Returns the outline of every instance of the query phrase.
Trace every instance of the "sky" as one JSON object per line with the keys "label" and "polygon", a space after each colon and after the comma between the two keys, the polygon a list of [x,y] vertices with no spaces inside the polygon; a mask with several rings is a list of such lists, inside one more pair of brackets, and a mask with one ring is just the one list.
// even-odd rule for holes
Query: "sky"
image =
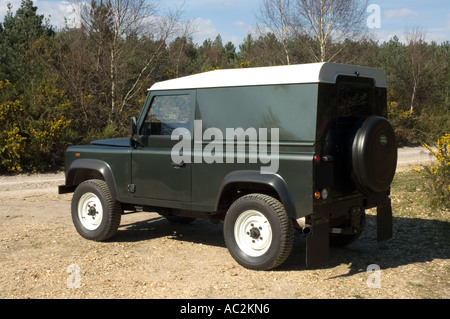
{"label": "sky", "polygon": [[[435,41],[439,43],[450,40],[450,0],[370,0],[367,15],[371,27],[370,32],[373,38],[381,42],[387,41],[396,34],[400,40],[404,40],[406,31],[415,28],[419,28],[423,31],[428,42]],[[224,44],[231,40],[237,48],[258,23],[257,17],[262,0],[184,0],[184,14],[184,18],[192,20],[195,27],[193,41],[200,44],[206,39],[214,40],[219,33]],[[38,12],[48,18],[53,26],[60,27],[64,25],[64,16],[71,12],[71,0],[33,0],[34,5],[38,7]],[[20,5],[21,0],[0,0],[0,21],[2,21],[7,11],[7,3],[10,2],[13,6],[13,13]],[[174,7],[181,4],[183,0],[163,0],[160,7]]]}

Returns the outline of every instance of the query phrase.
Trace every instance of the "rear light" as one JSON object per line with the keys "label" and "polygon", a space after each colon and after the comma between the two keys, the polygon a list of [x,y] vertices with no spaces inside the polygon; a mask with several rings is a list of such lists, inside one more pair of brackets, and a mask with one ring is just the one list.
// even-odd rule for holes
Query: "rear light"
{"label": "rear light", "polygon": [[318,163],[322,161],[325,162],[332,162],[333,160],[333,156],[329,155],[325,155],[321,157],[320,155],[314,155],[313,160],[314,158],[314,162]]}
{"label": "rear light", "polygon": [[314,194],[314,199],[317,200],[321,199],[325,200],[327,199],[329,195],[328,190],[329,189],[325,188],[321,191],[315,191]]}

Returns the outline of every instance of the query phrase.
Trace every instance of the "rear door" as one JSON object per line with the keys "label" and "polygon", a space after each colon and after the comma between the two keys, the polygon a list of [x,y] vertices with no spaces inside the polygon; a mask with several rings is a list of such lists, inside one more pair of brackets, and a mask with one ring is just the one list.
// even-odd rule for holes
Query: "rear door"
{"label": "rear door", "polygon": [[157,91],[151,93],[145,106],[138,124],[142,145],[132,151],[132,185],[134,197],[159,200],[165,200],[191,202],[191,163],[177,164],[172,161],[171,154],[172,148],[180,141],[171,139],[172,131],[177,128],[185,128],[192,132],[195,91]]}

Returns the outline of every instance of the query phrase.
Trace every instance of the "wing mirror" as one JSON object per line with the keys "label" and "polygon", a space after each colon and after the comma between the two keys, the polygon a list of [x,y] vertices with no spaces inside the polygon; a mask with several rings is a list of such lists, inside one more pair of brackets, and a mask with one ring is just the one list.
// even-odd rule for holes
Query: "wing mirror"
{"label": "wing mirror", "polygon": [[132,117],[131,120],[131,132],[130,145],[132,148],[136,148],[142,145],[140,136],[138,135],[137,128],[137,121],[136,117]]}

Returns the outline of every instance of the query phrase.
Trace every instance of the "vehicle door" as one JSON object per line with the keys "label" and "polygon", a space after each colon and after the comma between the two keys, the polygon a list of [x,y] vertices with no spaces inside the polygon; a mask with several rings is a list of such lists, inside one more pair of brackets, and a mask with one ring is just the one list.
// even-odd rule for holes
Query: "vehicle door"
{"label": "vehicle door", "polygon": [[195,91],[156,91],[149,94],[138,122],[138,133],[140,137],[140,145],[132,151],[132,178],[133,196],[150,199],[191,202],[191,163],[173,163],[171,155],[171,150],[181,139],[171,140],[172,132],[177,128],[185,128],[192,132]]}

